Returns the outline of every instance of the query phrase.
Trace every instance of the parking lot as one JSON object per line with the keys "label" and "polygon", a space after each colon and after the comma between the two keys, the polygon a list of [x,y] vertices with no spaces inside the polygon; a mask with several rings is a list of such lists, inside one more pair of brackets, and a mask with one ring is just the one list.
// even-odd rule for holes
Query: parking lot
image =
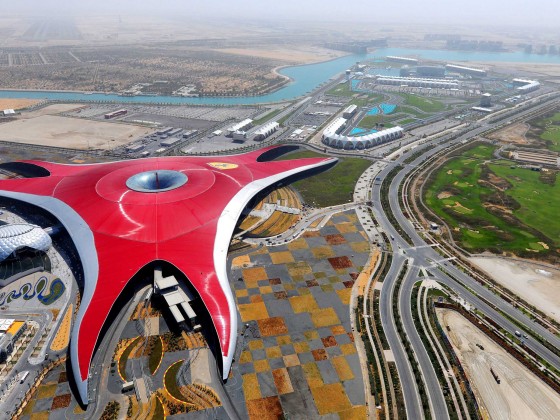
{"label": "parking lot", "polygon": [[84,118],[103,119],[106,113],[120,109],[126,109],[128,112],[126,116],[121,118],[128,118],[134,114],[147,115],[151,116],[148,120],[154,119],[158,116],[176,117],[181,119],[200,120],[215,122],[222,122],[230,120],[244,119],[261,113],[264,111],[257,107],[215,107],[193,106],[153,105],[106,104],[94,104],[83,107],[79,110],[75,110],[67,113],[68,116]]}

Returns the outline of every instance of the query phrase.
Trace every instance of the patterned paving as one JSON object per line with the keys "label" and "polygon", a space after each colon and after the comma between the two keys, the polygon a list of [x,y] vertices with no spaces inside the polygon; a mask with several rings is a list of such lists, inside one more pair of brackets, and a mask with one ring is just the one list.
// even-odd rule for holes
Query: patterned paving
{"label": "patterned paving", "polygon": [[46,377],[35,393],[32,399],[26,406],[21,418],[25,420],[52,419],[66,419],[68,414],[74,414],[71,409],[69,413],[67,411],[70,404],[73,399],[65,370],[64,365],[60,365],[52,370]]}
{"label": "patterned paving", "polygon": [[363,381],[358,357],[351,333],[349,307],[351,289],[358,274],[367,261],[369,249],[365,236],[353,212],[336,214],[320,231],[312,231],[293,242],[282,246],[261,249],[234,261],[231,277],[242,321],[246,326],[244,335],[240,340],[243,347],[238,363],[249,414],[254,419],[275,418],[282,413],[292,416],[297,413],[297,418],[315,418],[323,416],[338,418],[365,418],[366,412]]}

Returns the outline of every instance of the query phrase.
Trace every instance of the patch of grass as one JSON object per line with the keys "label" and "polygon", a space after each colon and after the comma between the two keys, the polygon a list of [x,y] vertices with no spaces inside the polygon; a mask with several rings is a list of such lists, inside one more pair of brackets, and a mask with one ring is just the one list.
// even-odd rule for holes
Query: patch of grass
{"label": "patch of grass", "polygon": [[[368,115],[363,118],[358,124],[360,128],[369,129],[376,128],[376,124],[383,124],[385,129],[393,126],[388,122],[394,120],[394,117],[388,117],[382,114],[378,114],[376,115]],[[384,127],[379,127],[380,131]]]}
{"label": "patch of grass", "polygon": [[260,125],[266,122],[267,122],[277,115],[282,111],[282,108],[278,108],[266,114],[266,115],[259,119],[253,120],[253,125]]}
{"label": "patch of grass", "polygon": [[445,105],[441,102],[437,100],[430,98],[409,94],[400,94],[405,98],[406,104],[415,107],[424,112],[431,113],[439,112],[445,109]]}
{"label": "patch of grass", "polygon": [[[520,168],[513,170],[508,166],[491,164],[489,167],[495,174],[509,182],[513,186],[506,191],[506,194],[511,197],[521,205],[519,209],[514,210],[514,215],[525,224],[541,232],[554,241],[556,246],[560,246],[560,219],[557,217],[560,210],[560,183],[556,183],[552,185],[543,182],[540,172],[537,172]],[[542,249],[542,246],[537,244],[536,249]]]}
{"label": "patch of grass", "polygon": [[547,143],[547,148],[552,151],[560,152],[560,113],[555,113],[555,114],[546,116],[546,117],[534,122],[531,122],[531,125],[534,125],[539,128],[541,132],[539,137]]}
{"label": "patch of grass", "polygon": [[52,384],[49,384],[43,385],[38,388],[37,399],[40,399],[52,397],[55,395],[57,387],[56,383]]}
{"label": "patch of grass", "polygon": [[129,358],[131,353],[135,348],[140,341],[142,337],[137,337],[133,342],[129,344],[125,350],[123,352],[120,358],[119,357],[118,366],[119,372],[122,378],[126,381],[128,381],[128,379],[126,375],[126,365],[127,361]]}
{"label": "patch of grass", "polygon": [[164,408],[160,400],[156,397],[155,409],[153,415],[153,420],[163,420],[165,419],[165,415]]}
{"label": "patch of grass", "polygon": [[509,251],[519,254],[532,255],[545,252],[547,247],[542,244],[544,238],[554,236],[554,241],[560,244],[560,222],[555,216],[560,205],[560,192],[558,188],[539,181],[539,173],[520,169],[514,170],[510,169],[510,163],[505,161],[490,162],[495,147],[484,144],[478,144],[451,159],[432,175],[425,193],[424,202],[451,227],[454,236],[465,249],[475,251],[490,250],[498,253]]}
{"label": "patch of grass", "polygon": [[373,106],[374,104],[379,102],[384,99],[384,97],[380,95],[362,93],[357,97],[351,100],[349,104],[354,104],[359,107],[369,106]]}
{"label": "patch of grass", "polygon": [[[326,171],[295,182],[291,186],[298,190],[305,202],[321,207],[325,207],[345,203],[352,201],[354,187],[359,177],[372,164],[368,160],[357,158],[341,158],[335,166]],[[309,151],[303,151],[287,154],[280,159],[294,159],[312,157],[326,157],[325,155]]]}
{"label": "patch of grass", "polygon": [[178,385],[177,380],[177,375],[180,369],[184,362],[184,360],[179,360],[172,365],[168,368],[164,375],[164,386],[167,391],[171,396],[180,401],[184,402],[184,397],[181,392]]}
{"label": "patch of grass", "polygon": [[162,341],[159,336],[151,337],[149,359],[149,367],[151,375],[154,375],[159,366],[163,356],[163,346]]}
{"label": "patch of grass", "polygon": [[356,94],[356,92],[352,91],[350,87],[349,83],[341,83],[332,88],[328,91],[325,93],[328,95],[346,97],[350,97]]}

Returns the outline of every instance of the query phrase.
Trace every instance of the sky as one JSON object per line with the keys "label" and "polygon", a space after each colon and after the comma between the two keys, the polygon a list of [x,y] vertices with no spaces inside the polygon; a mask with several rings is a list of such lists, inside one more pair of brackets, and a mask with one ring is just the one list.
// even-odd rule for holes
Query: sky
{"label": "sky", "polygon": [[382,19],[388,22],[455,24],[494,24],[502,26],[508,24],[533,27],[558,25],[559,0],[389,0],[383,1],[373,0],[206,0],[15,0],[13,1],[0,1],[0,15],[18,13],[22,13],[30,17],[51,15],[58,16],[67,14],[144,13],[183,16],[187,19],[203,17],[265,19],[275,18],[325,22],[354,20],[378,22]]}

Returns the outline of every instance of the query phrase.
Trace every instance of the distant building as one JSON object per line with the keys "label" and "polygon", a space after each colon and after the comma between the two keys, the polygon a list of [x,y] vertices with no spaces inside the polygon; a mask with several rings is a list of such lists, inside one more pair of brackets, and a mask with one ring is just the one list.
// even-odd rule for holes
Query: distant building
{"label": "distant building", "polygon": [[354,104],[350,105],[343,111],[343,117],[347,119],[348,119],[352,118],[355,114],[357,110],[357,106]]}
{"label": "distant building", "polygon": [[539,89],[541,84],[537,81],[524,79],[513,79],[513,85],[515,86],[517,91],[521,93],[528,93]]}
{"label": "distant building", "polygon": [[232,137],[234,141],[246,141],[247,139],[247,133],[244,131],[239,130],[234,132],[233,131]]}
{"label": "distant building", "polygon": [[432,78],[445,77],[445,67],[441,66],[417,66],[416,69],[416,74],[420,77],[428,77]]}
{"label": "distant building", "polygon": [[418,64],[418,60],[413,58],[396,56],[387,56],[386,59],[387,61],[398,62],[408,64],[416,65]]}
{"label": "distant building", "polygon": [[348,150],[357,150],[366,149],[387,142],[401,138],[403,136],[404,132],[402,128],[398,126],[382,130],[378,132],[367,134],[363,136],[347,136],[339,134],[340,130],[347,120],[340,118],[331,123],[323,132],[322,138],[322,142],[330,147]]}
{"label": "distant building", "polygon": [[194,136],[198,133],[198,130],[189,130],[185,132],[184,132],[182,136],[184,139],[188,139],[193,137]]}
{"label": "distant building", "polygon": [[129,145],[126,149],[127,152],[131,153],[135,153],[139,152],[143,150],[145,146],[142,144],[131,144],[133,145]]}
{"label": "distant building", "polygon": [[171,137],[161,142],[161,146],[166,147],[172,146],[180,141],[181,141],[181,139],[176,137]]}
{"label": "distant building", "polygon": [[492,99],[492,95],[489,93],[484,93],[481,98],[480,105],[482,107],[491,107],[492,105],[491,101]]}
{"label": "distant building", "polygon": [[279,124],[275,121],[272,121],[260,127],[255,133],[255,135],[254,140],[258,141],[263,140],[271,135],[279,128]]}
{"label": "distant building", "polygon": [[2,110],[4,111],[2,112],[4,116],[12,116],[16,114],[15,110],[13,109],[4,109],[6,110]]}
{"label": "distant building", "polygon": [[233,125],[227,129],[227,135],[231,137],[235,132],[240,131],[244,131],[252,127],[253,120],[249,119],[246,119],[242,121]]}
{"label": "distant building", "polygon": [[162,135],[169,134],[173,129],[173,127],[165,127],[156,131],[157,136],[158,135]]}
{"label": "distant building", "polygon": [[5,362],[8,356],[13,352],[14,346],[17,341],[21,336],[26,329],[26,325],[25,321],[20,321],[13,319],[0,319],[0,363]]}
{"label": "distant building", "polygon": [[450,89],[459,87],[459,83],[457,80],[439,79],[427,79],[407,77],[387,76],[379,76],[377,79],[377,83],[382,85],[407,86],[415,87],[438,88],[445,88]]}
{"label": "distant building", "polygon": [[405,65],[401,67],[399,71],[399,76],[402,77],[410,77],[411,74],[413,70],[409,65]]}
{"label": "distant building", "polygon": [[473,76],[484,77],[488,74],[485,70],[469,67],[462,66],[458,65],[448,64],[444,67],[449,71],[462,74],[468,74]]}

